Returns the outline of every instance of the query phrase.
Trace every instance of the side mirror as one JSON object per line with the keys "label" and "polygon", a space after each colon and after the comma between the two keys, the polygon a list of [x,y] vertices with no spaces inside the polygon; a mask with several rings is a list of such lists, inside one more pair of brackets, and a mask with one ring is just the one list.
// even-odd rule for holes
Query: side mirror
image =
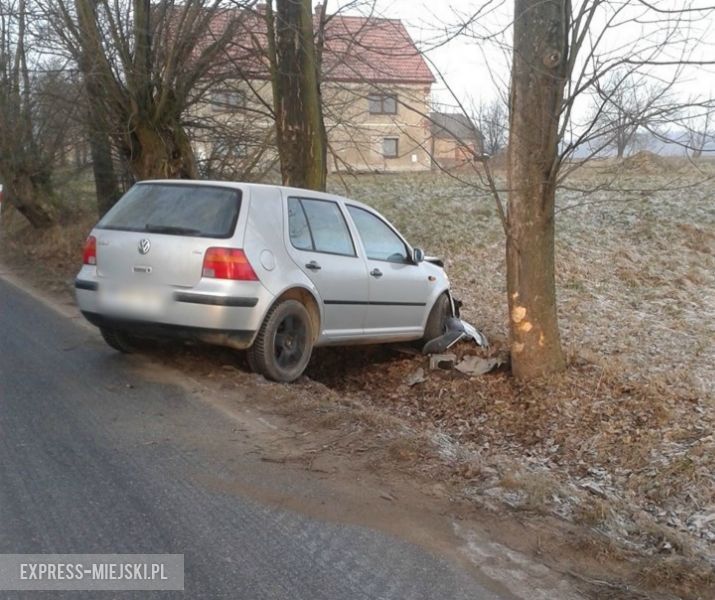
{"label": "side mirror", "polygon": [[420,248],[414,248],[413,251],[413,261],[416,265],[424,261],[425,257],[425,255],[424,251]]}

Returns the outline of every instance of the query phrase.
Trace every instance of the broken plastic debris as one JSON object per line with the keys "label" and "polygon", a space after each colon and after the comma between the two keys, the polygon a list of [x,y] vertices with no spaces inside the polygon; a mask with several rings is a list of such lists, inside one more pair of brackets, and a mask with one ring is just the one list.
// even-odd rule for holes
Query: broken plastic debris
{"label": "broken plastic debris", "polygon": [[468,338],[473,339],[477,345],[484,348],[488,348],[489,344],[488,340],[484,334],[477,330],[474,326],[463,320],[460,321]]}
{"label": "broken plastic debris", "polygon": [[464,356],[462,361],[456,365],[455,369],[469,376],[477,376],[485,374],[501,364],[501,360],[498,358],[484,358],[474,355]]}
{"label": "broken plastic debris", "polygon": [[422,350],[423,354],[438,354],[447,350],[464,337],[463,332],[449,331],[444,334],[427,342]]}
{"label": "broken plastic debris", "polygon": [[424,368],[418,368],[406,377],[405,382],[408,386],[413,386],[424,382],[426,378],[425,379]]}
{"label": "broken plastic debris", "polygon": [[450,348],[459,341],[465,339],[471,339],[479,346],[486,348],[489,346],[487,338],[472,325],[461,319],[454,317],[449,317],[446,322],[446,332],[441,336],[427,342],[423,348],[423,354],[432,354],[444,352]]}
{"label": "broken plastic debris", "polygon": [[430,369],[433,370],[443,369],[447,370],[453,368],[456,362],[456,355],[450,353],[448,354],[435,354],[430,357]]}

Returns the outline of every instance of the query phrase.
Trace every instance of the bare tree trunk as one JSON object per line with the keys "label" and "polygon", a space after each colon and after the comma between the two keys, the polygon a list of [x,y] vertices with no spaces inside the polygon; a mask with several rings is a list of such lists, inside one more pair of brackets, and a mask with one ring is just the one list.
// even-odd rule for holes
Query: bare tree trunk
{"label": "bare tree trunk", "polygon": [[510,107],[510,131],[508,157],[508,176],[509,192],[507,224],[507,279],[512,367],[514,375],[521,380],[563,370],[565,366],[557,319],[554,254],[554,214],[556,179],[558,171],[558,129],[568,58],[568,31],[571,7],[569,0],[515,0],[514,44]]}
{"label": "bare tree trunk", "polygon": [[16,7],[4,7],[0,27],[0,96],[0,176],[8,202],[13,206],[37,229],[48,228],[56,222],[56,214],[52,206],[52,161],[42,154],[39,141],[36,137],[37,125],[33,120],[33,102],[30,70],[27,63],[27,28],[28,12],[26,0],[20,0]]}
{"label": "bare tree trunk", "polygon": [[119,198],[120,194],[113,162],[110,139],[102,125],[102,121],[93,114],[95,111],[94,107],[90,107],[89,124],[89,141],[97,202],[97,210],[100,217],[104,215],[116,202]]}
{"label": "bare tree trunk", "polygon": [[[111,143],[107,129],[107,123],[101,112],[101,100],[102,96],[101,83],[98,73],[99,66],[97,53],[88,52],[85,48],[80,55],[79,66],[83,76],[84,88],[87,94],[88,116],[87,121],[89,146],[91,154],[97,204],[97,210],[100,217],[104,215],[116,202],[119,198],[120,194],[113,162]],[[90,4],[84,6],[92,18],[96,18],[95,6]],[[87,12],[83,17],[87,19]]]}
{"label": "bare tree trunk", "polygon": [[55,213],[51,205],[51,192],[48,187],[39,183],[26,173],[20,173],[14,172],[12,178],[6,179],[4,192],[10,204],[27,219],[35,229],[45,229],[51,227],[56,221]]}
{"label": "bare tree trunk", "polygon": [[131,149],[127,158],[132,174],[137,180],[164,178],[195,179],[199,176],[194,154],[188,136],[181,126],[157,128],[146,122],[137,122],[130,134],[128,145]]}
{"label": "bare tree trunk", "polygon": [[312,0],[277,0],[275,18],[269,1],[267,8],[267,17],[269,36],[269,45],[277,139],[283,183],[287,185],[325,191],[327,171],[327,145],[320,91],[318,58],[313,32]]}
{"label": "bare tree trunk", "polygon": [[704,131],[690,136],[695,138],[694,146],[691,152],[691,158],[696,160],[701,158],[704,149],[707,143],[707,133],[709,126],[709,119],[710,115],[708,114],[705,121]]}
{"label": "bare tree trunk", "polygon": [[[164,90],[159,101],[153,92],[159,78],[151,69],[157,69],[153,52],[154,19],[168,19],[160,9],[153,11],[149,0],[133,0],[132,35],[122,29],[118,39],[112,38],[113,44],[122,40],[135,46],[133,54],[122,57],[121,66],[126,71],[126,82],[119,81],[116,76],[118,56],[106,53],[97,13],[97,5],[89,0],[74,0],[77,14],[77,29],[82,57],[80,63],[85,79],[92,89],[89,99],[95,111],[104,111],[104,131],[112,134],[116,146],[122,151],[134,179],[176,178],[196,179],[198,175],[195,157],[181,120],[182,106],[177,104],[175,91]],[[116,200],[117,192],[112,193],[107,179],[107,190],[101,194],[98,189],[99,202],[112,202],[111,197]],[[181,9],[195,14],[199,3]],[[197,25],[192,35],[198,36],[205,31]],[[173,72],[181,71],[172,62]]]}
{"label": "bare tree trunk", "polygon": [[625,155],[626,145],[623,141],[619,140],[618,139],[617,146],[617,157],[618,159],[622,159]]}

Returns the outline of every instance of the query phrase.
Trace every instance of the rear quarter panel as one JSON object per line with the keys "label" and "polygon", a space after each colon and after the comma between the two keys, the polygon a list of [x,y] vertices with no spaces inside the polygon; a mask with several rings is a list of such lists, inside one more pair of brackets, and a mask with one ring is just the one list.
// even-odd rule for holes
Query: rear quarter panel
{"label": "rear quarter panel", "polygon": [[320,311],[321,321],[323,317],[323,308],[321,299],[314,285],[289,256],[284,241],[284,199],[280,188],[268,186],[251,187],[247,200],[247,222],[243,239],[243,249],[262,284],[276,297],[293,288],[302,288],[308,290],[315,297]]}

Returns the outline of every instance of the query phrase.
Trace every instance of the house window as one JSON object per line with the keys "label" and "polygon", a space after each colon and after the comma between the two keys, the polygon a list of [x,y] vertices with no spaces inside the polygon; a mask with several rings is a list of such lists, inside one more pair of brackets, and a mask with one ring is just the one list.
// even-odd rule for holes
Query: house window
{"label": "house window", "polygon": [[232,109],[236,109],[244,107],[245,103],[245,96],[243,92],[236,90],[217,90],[211,94],[210,101],[212,108],[215,112],[219,112]]}
{"label": "house window", "polygon": [[382,94],[372,94],[368,96],[369,110],[370,114],[391,114],[393,115],[397,113],[397,96],[393,94],[384,95]]}
{"label": "house window", "polygon": [[390,137],[386,138],[383,138],[382,147],[383,157],[388,158],[396,158],[398,155],[398,143],[399,141],[397,137]]}

